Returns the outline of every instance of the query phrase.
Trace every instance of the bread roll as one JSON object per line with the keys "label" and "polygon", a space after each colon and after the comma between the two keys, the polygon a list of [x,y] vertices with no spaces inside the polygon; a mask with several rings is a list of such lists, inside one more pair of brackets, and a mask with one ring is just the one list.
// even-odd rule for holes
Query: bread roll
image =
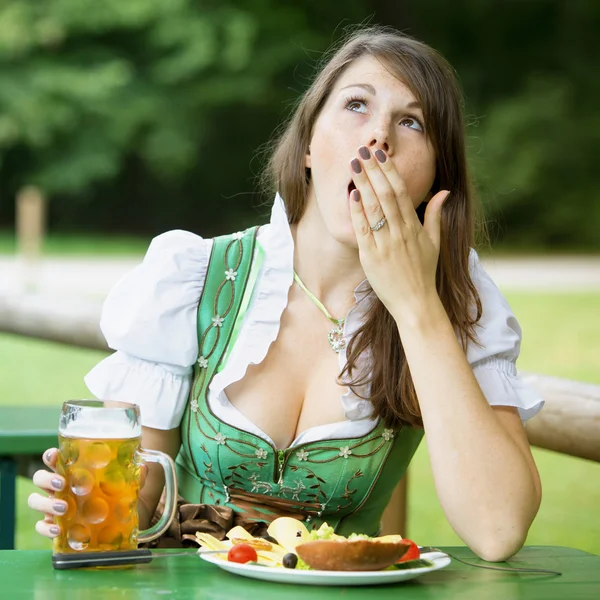
{"label": "bread roll", "polygon": [[332,571],[370,571],[379,570],[398,562],[410,547],[409,543],[403,541],[391,542],[382,542],[371,540],[317,540],[300,544],[296,548],[296,553],[307,565],[314,569]]}

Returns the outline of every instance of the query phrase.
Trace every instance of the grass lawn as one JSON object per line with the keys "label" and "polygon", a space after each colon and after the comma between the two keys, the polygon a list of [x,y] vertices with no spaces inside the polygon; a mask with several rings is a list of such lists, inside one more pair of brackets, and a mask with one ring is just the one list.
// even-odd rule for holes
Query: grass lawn
{"label": "grass lawn", "polygon": [[[558,294],[519,293],[506,294],[522,325],[525,339],[519,364],[519,369],[583,380],[600,384],[597,358],[600,354],[600,319],[598,312],[600,293]],[[544,494],[541,510],[530,532],[527,544],[547,544],[571,546],[600,554],[600,521],[597,517],[600,500],[600,464],[535,449],[534,453],[542,478]],[[9,404],[27,402],[32,405],[53,404],[59,405],[64,399],[88,396],[81,376],[104,355],[99,352],[77,349],[0,334],[0,362],[3,376],[0,380],[0,403]],[[423,443],[410,467],[409,536],[422,544],[445,545],[461,543],[446,521],[436,497],[425,445]],[[27,506],[26,498],[34,488],[28,480],[18,479],[17,547],[22,549],[49,548],[49,543],[35,534],[33,528],[37,517]]]}
{"label": "grass lawn", "polygon": [[[87,235],[50,234],[45,238],[43,251],[44,255],[55,256],[125,256],[130,255],[143,256],[152,238],[137,237],[133,236]],[[6,231],[0,231],[0,255],[7,254],[14,254],[16,250],[16,241],[14,232]]]}

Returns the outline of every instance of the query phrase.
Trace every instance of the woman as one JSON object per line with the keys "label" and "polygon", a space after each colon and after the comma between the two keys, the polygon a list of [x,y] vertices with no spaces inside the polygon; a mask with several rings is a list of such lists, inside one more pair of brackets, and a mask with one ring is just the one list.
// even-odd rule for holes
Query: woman
{"label": "woman", "polygon": [[[484,560],[502,561],[520,549],[540,504],[541,486],[522,423],[541,409],[542,401],[518,381],[515,364],[520,344],[520,328],[507,303],[483,269],[473,246],[473,213],[467,169],[460,94],[451,66],[430,47],[394,31],[374,27],[351,35],[331,57],[302,98],[274,150],[267,172],[277,193],[269,225],[212,241],[178,230],[154,239],[143,262],[118,284],[105,302],[101,325],[109,345],[117,351],[89,373],[85,381],[95,396],[139,403],[144,424],[143,445],[177,456],[180,493],[200,511],[208,505],[251,529],[283,513],[317,523],[326,521],[342,533],[361,532],[374,535],[392,490],[405,471],[425,431],[437,493],[450,524],[469,547]],[[51,493],[64,482],[54,474],[39,470],[33,481],[51,496],[31,495],[29,506],[47,514],[36,530],[50,538],[60,533],[52,518],[63,510]],[[141,525],[147,525],[159,502],[164,481],[152,465],[140,497]],[[55,466],[56,451],[45,453],[46,465]]]}

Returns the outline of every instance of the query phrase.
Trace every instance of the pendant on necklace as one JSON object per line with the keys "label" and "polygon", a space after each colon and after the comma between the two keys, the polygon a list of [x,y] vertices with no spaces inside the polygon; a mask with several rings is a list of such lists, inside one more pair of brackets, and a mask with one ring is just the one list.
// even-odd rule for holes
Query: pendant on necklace
{"label": "pendant on necklace", "polygon": [[334,352],[338,353],[343,350],[346,346],[346,341],[343,336],[344,334],[343,328],[343,324],[339,324],[328,332],[328,340]]}

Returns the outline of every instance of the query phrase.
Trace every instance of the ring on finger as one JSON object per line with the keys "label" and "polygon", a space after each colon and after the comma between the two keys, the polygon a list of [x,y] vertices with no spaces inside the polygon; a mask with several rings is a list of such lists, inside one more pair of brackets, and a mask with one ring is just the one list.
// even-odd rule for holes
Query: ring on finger
{"label": "ring on finger", "polygon": [[387,220],[385,216],[373,226],[370,227],[370,228],[372,232],[375,232],[379,230],[385,225]]}

